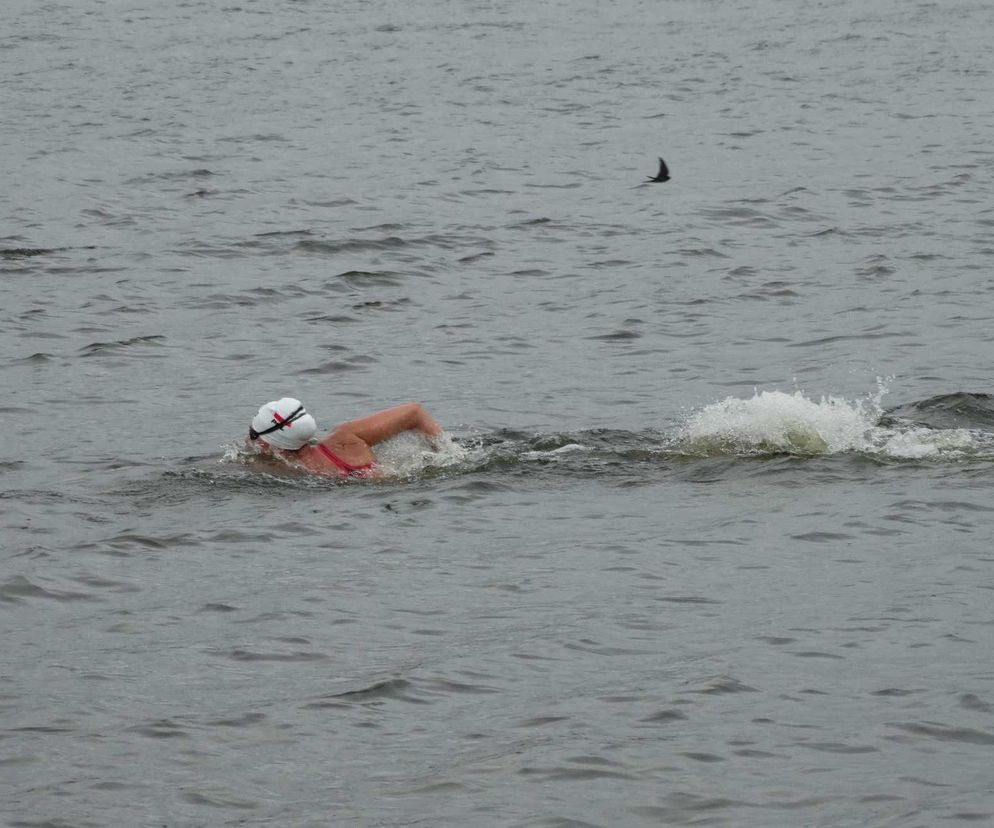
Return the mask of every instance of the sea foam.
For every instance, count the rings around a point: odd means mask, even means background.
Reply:
[[[706,406],[690,415],[680,432],[678,442],[682,451],[704,455],[781,453],[812,456],[856,452],[901,459],[918,459],[972,453],[977,447],[974,435],[967,429],[933,429],[910,426],[881,427],[881,400],[887,388],[881,383],[876,393],[854,400],[832,396],[811,399],[802,392],[758,391],[748,399],[730,397]]]

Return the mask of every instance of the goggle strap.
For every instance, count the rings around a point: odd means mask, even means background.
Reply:
[[[261,436],[280,430],[307,414],[302,405],[287,417],[281,421],[270,427],[261,431],[257,431],[250,426],[249,433],[250,439],[254,440]]]

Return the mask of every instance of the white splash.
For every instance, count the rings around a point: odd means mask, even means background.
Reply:
[[[876,453],[897,459],[922,459],[973,455],[982,449],[975,433],[965,429],[950,429],[936,430],[924,428],[910,428],[903,431],[879,428],[875,430],[878,442],[875,449]]]
[[[919,459],[968,453],[976,449],[976,442],[970,431],[963,429],[936,430],[918,427],[886,428],[878,425],[882,414],[881,400],[887,389],[881,381],[876,393],[857,400],[828,396],[816,401],[807,397],[799,390],[789,394],[781,391],[757,391],[750,400],[731,397],[705,407],[689,416],[679,436],[683,449],[695,454],[727,454],[782,453],[801,455],[822,455],[846,452],[859,452],[901,459]]]
[[[756,392],[751,399],[729,398],[709,405],[690,416],[681,435],[690,445],[706,453],[748,451],[818,454],[871,448],[869,433],[879,418],[880,412],[876,404],[861,400],[853,402],[842,398],[828,397],[817,402],[807,398],[799,391],[789,394],[779,391]]]
[[[470,454],[469,450],[454,442],[450,436],[443,433],[440,437],[430,440],[414,432],[404,432],[376,446],[375,450],[378,464],[387,477],[405,477],[421,474],[430,469],[442,469],[464,463]]]
[[[254,454],[246,445],[243,440],[221,445],[224,450],[223,456],[219,459],[218,463],[233,463],[244,462],[246,458]]]

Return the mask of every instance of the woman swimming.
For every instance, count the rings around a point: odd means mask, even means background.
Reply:
[[[249,429],[248,442],[258,451],[272,454],[316,474],[343,477],[376,477],[380,475],[372,447],[404,431],[413,430],[431,439],[441,436],[443,428],[417,403],[402,404],[338,426],[317,443],[310,442],[317,429],[316,422],[296,398],[283,398],[263,405],[253,419]]]

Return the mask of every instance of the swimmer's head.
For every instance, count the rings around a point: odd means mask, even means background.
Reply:
[[[308,414],[299,400],[292,398],[284,398],[268,403],[261,407],[253,419],[249,431],[249,441],[262,441],[275,448],[287,450],[296,450],[306,445],[316,432],[316,423],[312,416]]]

